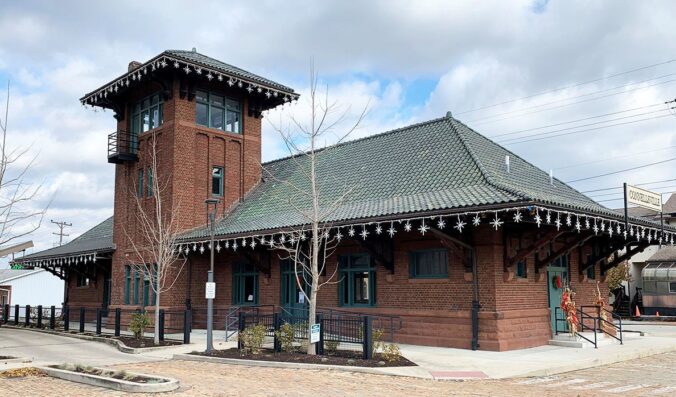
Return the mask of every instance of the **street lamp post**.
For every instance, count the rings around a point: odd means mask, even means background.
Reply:
[[[206,352],[208,353],[214,351],[213,344],[213,301],[215,292],[215,288],[213,276],[214,272],[214,227],[217,209],[218,199],[208,199],[204,202],[206,203],[208,219],[210,227],[210,271],[209,269],[206,288],[207,308],[207,337]],[[209,287],[211,287],[211,292]]]

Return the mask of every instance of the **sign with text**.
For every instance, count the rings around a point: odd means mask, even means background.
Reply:
[[[626,185],[627,193],[626,191],[628,204],[633,204],[645,208],[660,212],[662,211],[662,205],[661,194],[653,192],[630,185]]]
[[[205,298],[208,299],[215,299],[216,283],[214,282],[206,282],[205,294]]]
[[[320,339],[320,324],[316,323],[318,324],[312,324],[311,326],[310,343],[318,343]]]

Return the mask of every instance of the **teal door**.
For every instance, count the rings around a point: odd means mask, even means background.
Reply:
[[[299,283],[304,286],[304,291],[309,291],[307,284],[303,278],[301,270],[297,273],[293,261],[287,260],[280,261],[281,271],[281,302],[285,315],[291,317],[299,317],[303,318],[307,317],[308,306],[306,297],[299,286]]]
[[[557,315],[558,315],[559,320],[563,320],[565,318],[560,308],[560,306],[563,290],[568,284],[568,259],[566,255],[548,266],[547,271],[548,292],[550,313],[551,321],[552,333],[555,334],[557,329]],[[565,331],[567,328],[565,321],[559,321],[558,322],[558,326],[559,332]],[[561,283],[560,289],[555,282],[555,277],[560,277]]]

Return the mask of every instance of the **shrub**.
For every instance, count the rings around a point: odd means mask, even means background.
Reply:
[[[325,340],[324,343],[324,349],[326,353],[330,355],[335,354],[338,349],[338,344],[340,343],[336,340]]]
[[[279,340],[281,347],[282,351],[287,352],[294,352],[295,350],[294,342],[295,338],[295,328],[292,324],[286,323],[280,327],[279,331],[275,331],[275,337]]]
[[[401,353],[399,348],[398,345],[392,343],[390,344],[385,344],[383,347],[382,355],[385,360],[386,361],[390,362],[394,362],[399,361],[401,357]]]
[[[241,332],[238,336],[242,344],[243,348],[242,347],[243,353],[250,353],[255,355],[260,353],[262,349],[263,344],[266,333],[266,327],[261,324],[257,325],[248,327]]]
[[[370,347],[371,351],[371,355],[375,354],[378,350],[383,348],[382,338],[384,334],[384,330],[379,328],[373,328],[371,335],[371,342]],[[363,331],[361,326],[358,330],[358,335],[359,339],[363,339]]]
[[[129,331],[133,333],[134,338],[141,339],[144,335],[145,329],[151,325],[151,321],[150,318],[145,311],[138,313],[133,313],[129,327]]]

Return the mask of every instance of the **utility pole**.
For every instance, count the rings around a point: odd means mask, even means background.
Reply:
[[[56,224],[59,228],[59,232],[57,233],[55,232],[51,234],[53,234],[59,236],[59,246],[61,246],[63,242],[63,238],[64,236],[68,237],[70,235],[64,233],[64,228],[67,227],[71,227],[73,223],[64,222],[66,221],[59,222],[52,220],[50,220],[51,223]]]

